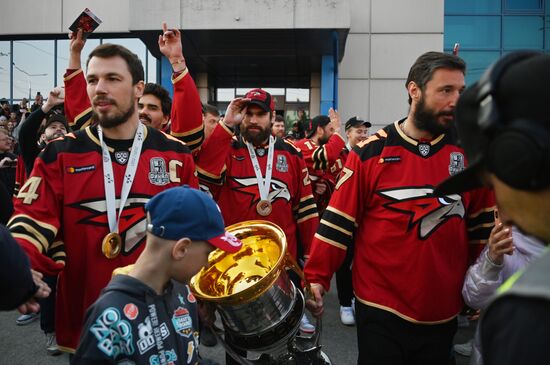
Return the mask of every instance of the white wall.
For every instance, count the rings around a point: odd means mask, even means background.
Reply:
[[[356,114],[374,123],[371,132],[405,116],[408,112],[407,93],[405,87],[405,82],[409,69],[417,57],[423,53],[430,50],[441,51],[443,47],[444,3],[440,0],[350,0],[351,16],[351,26],[344,57],[339,66],[339,109],[343,122]]]
[[[96,32],[126,32],[134,30],[157,30],[165,20],[170,27],[176,27],[180,29],[245,29],[348,28],[350,23],[350,15],[349,0],[134,0],[65,0],[48,0],[44,1],[28,0],[2,0],[2,20],[0,24],[0,34],[67,33],[68,28],[85,7],[89,7],[103,22]]]

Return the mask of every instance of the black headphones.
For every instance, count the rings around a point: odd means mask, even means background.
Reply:
[[[504,123],[498,105],[497,92],[501,78],[511,66],[542,54],[534,51],[521,51],[508,54],[492,65],[483,75],[478,83],[477,101],[479,106],[477,123],[481,130],[490,140],[485,158],[487,169],[508,185],[518,190],[537,190],[550,187],[550,131],[535,122],[528,119],[517,119]]]

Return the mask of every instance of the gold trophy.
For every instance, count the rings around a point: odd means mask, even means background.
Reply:
[[[286,269],[292,269],[303,278],[303,274],[293,258],[287,252],[287,243],[285,235],[281,228],[270,222],[257,220],[239,223],[225,228],[243,242],[241,250],[233,254],[217,249],[210,254],[208,264],[196,275],[191,279],[190,287],[195,296],[202,301],[213,304],[218,311],[225,329],[225,341],[221,339],[219,331],[214,331],[228,352],[235,360],[247,365],[274,364],[327,365],[332,363],[326,354],[322,352],[319,342],[321,331],[321,321],[317,320],[316,332],[313,336],[305,337],[298,335],[300,320],[304,312],[304,297],[289,279]],[[233,347],[258,355],[255,359],[244,358],[227,346],[226,341],[230,342]]]

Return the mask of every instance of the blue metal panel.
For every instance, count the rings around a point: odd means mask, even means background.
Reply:
[[[168,59],[164,57],[161,57],[159,64],[161,65],[160,68],[160,77],[156,79],[161,82],[160,83],[162,87],[163,86],[169,92],[171,97],[173,97],[173,88],[171,80],[172,72],[172,67]]]
[[[334,102],[335,98],[334,91],[335,91],[334,87],[335,81],[334,77],[335,73],[335,64],[333,55],[322,55],[321,82],[321,88],[320,113],[324,115],[328,115],[328,110],[332,107],[334,107]]]

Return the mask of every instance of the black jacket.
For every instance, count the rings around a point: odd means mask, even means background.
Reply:
[[[2,294],[0,297],[0,310],[12,310],[29,299],[36,292],[37,288],[33,281],[28,258],[19,245],[13,238],[10,233],[4,225],[0,225],[0,291]]]
[[[172,281],[163,295],[157,295],[154,290],[135,278],[125,275],[118,275],[113,278],[100,297],[87,311],[85,323],[76,354],[71,360],[71,364],[117,364],[121,363],[142,364],[161,364],[160,356],[164,355],[168,364],[198,364],[198,322],[196,300],[185,285]]]

